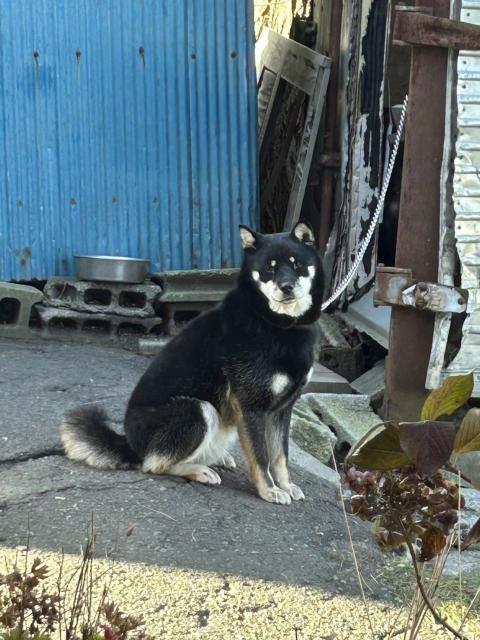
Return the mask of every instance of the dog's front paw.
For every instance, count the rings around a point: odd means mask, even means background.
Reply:
[[[266,488],[262,488],[259,492],[260,497],[269,502],[277,504],[282,504],[286,505],[291,503],[291,498],[288,492],[278,487]]]
[[[217,472],[209,467],[205,465],[198,465],[194,472],[187,476],[190,479],[203,484],[213,485],[217,485],[221,484],[221,479]]]
[[[290,484],[288,490],[288,492],[291,497],[294,501],[300,500],[304,500],[305,496],[303,492],[300,487],[295,484],[291,483]]]

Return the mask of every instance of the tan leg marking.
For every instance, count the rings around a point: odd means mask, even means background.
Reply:
[[[293,500],[301,500],[305,499],[303,491],[296,485],[290,482],[289,472],[285,455],[282,452],[280,455],[272,466],[273,474],[279,487],[288,493]]]
[[[271,485],[268,483],[262,470],[259,466],[254,455],[253,447],[247,432],[244,426],[239,426],[239,434],[240,442],[249,466],[252,479],[256,486],[260,497],[269,502],[280,504],[290,504],[291,498],[288,492],[280,488],[273,483],[273,479],[270,474]]]

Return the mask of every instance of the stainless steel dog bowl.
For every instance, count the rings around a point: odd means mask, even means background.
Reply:
[[[104,256],[88,256],[74,255],[76,273],[79,280],[85,280],[102,282],[140,283],[144,282],[150,267],[150,260],[138,259],[126,257]]]

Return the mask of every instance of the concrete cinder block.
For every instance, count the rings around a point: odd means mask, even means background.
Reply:
[[[239,269],[214,269],[208,270],[173,271],[152,274],[153,280],[161,285],[163,292],[161,300],[161,314],[166,318],[165,327],[168,335],[175,335],[181,326],[223,299],[226,295],[235,285]]]
[[[165,321],[165,331],[167,335],[172,336],[178,333],[182,326],[194,319],[203,312],[209,309],[215,303],[201,302],[163,302],[159,306],[160,312]]]
[[[382,400],[385,389],[385,361],[383,360],[375,365],[373,368],[367,371],[351,383],[351,386],[353,390],[362,395],[368,395],[371,404],[378,407]]]
[[[153,356],[157,355],[166,345],[170,338],[166,336],[164,337],[150,337],[140,338],[138,341],[138,352],[144,355]]]
[[[301,448],[292,440],[290,440],[289,447],[289,462],[296,465],[314,476],[334,485],[339,485],[340,481],[340,478],[336,471],[321,462],[309,453]]]
[[[325,313],[322,314],[317,322],[318,332],[318,343],[319,347],[325,347],[346,348],[350,346],[338,323],[332,315]]]
[[[355,379],[361,375],[364,371],[364,358],[362,348],[360,344],[353,347],[349,344],[340,324],[336,317],[330,314],[324,313],[320,317],[317,323],[317,340],[315,348],[315,358],[322,366],[344,378],[347,382]],[[320,387],[317,392],[324,392]],[[336,389],[331,389],[332,392],[336,392]]]
[[[153,280],[160,283],[164,291],[161,302],[176,303],[207,303],[215,303],[221,301],[225,296],[235,285],[239,269],[213,269],[207,270],[173,271],[158,273],[152,275]]]
[[[55,338],[62,337],[74,341],[98,341],[104,343],[117,343],[121,337],[137,337],[151,333],[158,334],[163,330],[163,319],[159,317],[149,318],[135,318],[128,316],[122,316],[98,313],[94,314],[76,311],[71,309],[38,306],[37,310],[41,321],[41,335],[45,338]]]
[[[457,466],[471,481],[473,486],[478,490],[480,490],[480,451],[472,451],[461,455],[458,457]],[[479,499],[479,507],[480,505],[480,497]]]
[[[349,382],[359,377],[365,371],[364,355],[361,343],[353,347],[349,346],[345,347],[341,347],[325,346],[320,349],[318,359],[319,363],[325,366],[330,370],[335,372],[343,377]]]
[[[155,317],[155,307],[162,294],[162,287],[150,281],[140,284],[90,282],[64,277],[54,277],[49,279],[44,289],[45,299],[45,305],[58,308],[66,308],[81,312],[92,313],[114,314],[122,316],[141,317]]]
[[[337,437],[339,446],[345,443],[351,446],[367,433],[372,427],[382,422],[381,418],[371,409],[369,397],[364,395],[334,394],[308,394],[304,397],[315,403],[315,412],[325,424],[332,428]]]
[[[27,285],[3,282],[0,285],[0,336],[7,337],[22,337],[27,338],[32,336],[33,332],[30,326],[30,322],[33,304],[34,305],[42,301],[44,297],[42,292],[35,288]]]
[[[306,394],[299,399],[296,403],[293,410],[291,424],[291,438],[300,447],[313,456],[322,463],[328,462],[331,458],[332,452],[335,448],[337,442],[337,438],[330,428],[319,418],[318,411],[317,394]]]
[[[351,387],[347,380],[343,377],[320,364],[316,363],[314,366],[314,370],[311,378],[305,389],[304,393],[351,393]]]

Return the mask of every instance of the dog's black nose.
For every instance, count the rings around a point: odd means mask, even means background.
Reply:
[[[292,294],[293,290],[294,290],[294,286],[293,284],[289,282],[284,282],[286,283],[281,283],[280,282],[279,287],[283,294],[289,295]]]

